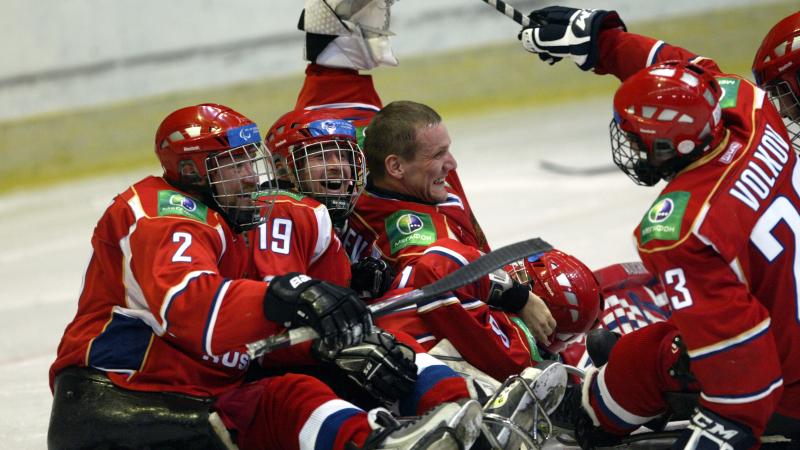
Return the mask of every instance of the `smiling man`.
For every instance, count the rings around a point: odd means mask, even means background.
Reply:
[[[447,182],[448,175],[458,167],[450,148],[451,141],[448,131],[439,114],[427,105],[410,101],[396,101],[385,106],[372,120],[365,134],[364,145],[369,173],[366,190],[357,203],[351,224],[352,229],[374,243],[373,247],[396,268],[400,269],[421,255],[424,249],[440,238],[451,238],[471,247],[484,250],[485,244],[460,195]]]

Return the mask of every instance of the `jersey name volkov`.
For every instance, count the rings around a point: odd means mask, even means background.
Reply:
[[[754,211],[758,211],[761,201],[766,199],[789,158],[789,144],[771,127],[767,125],[761,141],[753,154],[755,158],[748,161],[747,166],[741,173],[729,191],[731,195],[746,205]]]

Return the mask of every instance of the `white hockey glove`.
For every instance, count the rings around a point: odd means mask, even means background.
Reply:
[[[397,66],[398,62],[392,51],[390,43],[390,8],[395,0],[307,0],[297,28],[306,32],[306,40],[304,51],[306,60],[325,66],[362,70],[368,70],[380,65]]]
[[[746,426],[724,418],[702,407],[698,406],[689,424],[688,428],[673,445],[672,449],[697,450],[743,450],[752,448],[759,442]]]
[[[564,58],[570,58],[584,71],[593,69],[597,61],[598,53],[598,36],[601,30],[612,28],[621,28],[625,31],[625,25],[615,11],[579,9],[557,6],[552,6],[546,8],[535,10],[529,14],[531,25],[523,29],[519,36],[523,46],[527,51],[539,54],[540,59],[552,65]]]

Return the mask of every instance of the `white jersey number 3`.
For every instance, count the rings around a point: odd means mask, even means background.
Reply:
[[[669,299],[673,309],[678,310],[691,306],[693,303],[692,297],[685,285],[686,279],[683,269],[679,268],[673,268],[664,272],[664,284],[670,288],[675,295],[670,295],[668,290]]]

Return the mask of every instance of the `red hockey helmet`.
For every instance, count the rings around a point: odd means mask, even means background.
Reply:
[[[273,157],[281,177],[292,182],[295,190],[316,199],[325,205],[334,219],[344,218],[351,212],[366,183],[366,169],[364,156],[357,142],[356,128],[347,120],[341,118],[341,112],[326,110],[296,110],[285,114],[272,125],[265,140],[266,145],[273,153]]]
[[[795,12],[777,23],[767,34],[763,40],[755,56],[752,68],[755,79],[758,85],[767,90],[770,98],[781,113],[785,120],[794,148],[800,151],[800,12]]]
[[[553,353],[559,352],[572,342],[576,341],[595,324],[599,314],[601,303],[600,288],[591,270],[577,258],[557,250],[553,250],[527,258],[523,263],[525,272],[516,271],[516,279],[521,282],[528,281],[534,294],[543,299],[557,323],[556,330],[550,338],[551,343],[546,349]]]
[[[615,164],[635,182],[641,185],[653,185],[661,179],[669,180],[690,163],[718,144],[724,134],[721,121],[720,99],[721,89],[713,75],[697,65],[679,61],[668,61],[641,70],[625,81],[616,92],[614,99],[614,119],[610,125],[610,133],[612,153]]]
[[[264,150],[257,126],[245,116],[225,106],[216,104],[201,104],[179,109],[168,115],[162,122],[155,135],[155,151],[164,170],[164,178],[170,183],[190,193],[210,196],[232,225],[240,230],[251,228],[264,220],[267,215],[263,209],[265,196],[258,203],[254,199],[261,193],[260,185],[273,179],[274,172],[268,152]]]

